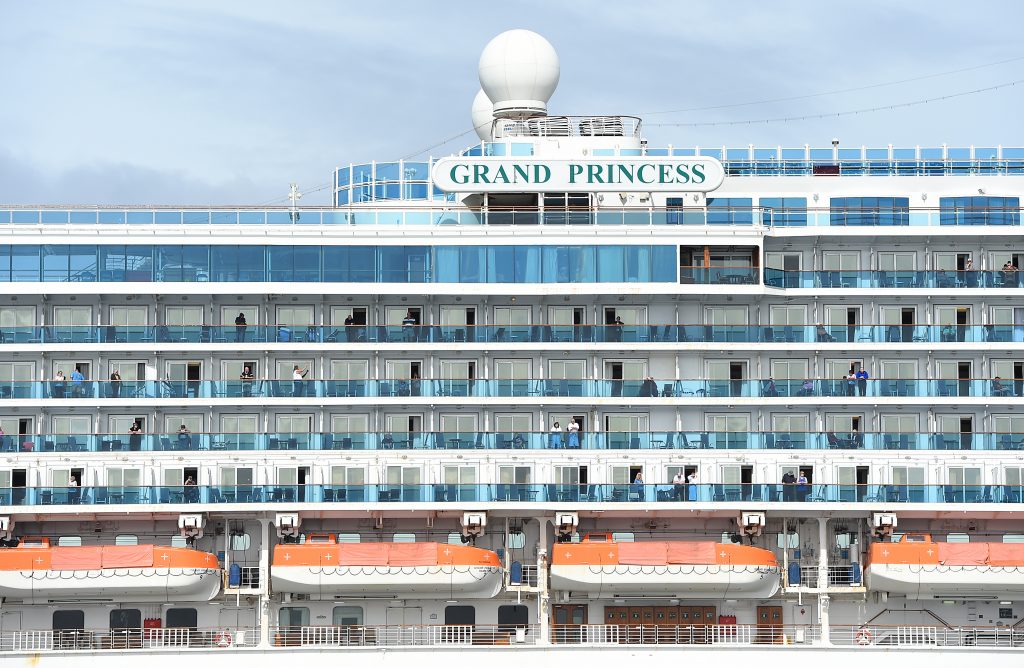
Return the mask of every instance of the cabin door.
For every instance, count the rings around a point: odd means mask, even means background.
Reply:
[[[398,644],[411,644],[415,643],[417,629],[422,623],[422,607],[387,607],[386,612],[386,627],[385,631],[389,641]]]
[[[757,625],[756,642],[760,644],[781,644],[783,635],[782,632],[782,606],[759,606],[757,609]]]
[[[22,630],[22,613],[19,611],[9,611],[7,612],[0,613],[0,632],[18,631]]]
[[[552,606],[552,626],[553,642],[560,643],[581,643],[583,638],[583,626],[588,623],[588,609],[586,605],[577,605],[562,604]]]

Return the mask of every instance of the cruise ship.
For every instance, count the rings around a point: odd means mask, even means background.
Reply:
[[[448,157],[341,165],[333,171],[332,206],[276,208],[2,206],[0,217],[0,658],[32,665],[178,665],[192,655],[230,667],[295,657],[393,667],[412,661],[482,661],[497,667],[551,659],[601,665],[639,659],[657,667],[732,656],[761,662],[826,661],[852,667],[885,653],[939,667],[1024,648],[1024,239],[1021,234],[1024,149],[995,146],[649,146],[639,117],[549,115],[560,65],[553,46],[532,31],[514,30],[497,35],[482,52],[472,120],[480,141]]]

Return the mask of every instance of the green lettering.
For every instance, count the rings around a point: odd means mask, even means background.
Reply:
[[[588,164],[587,167],[588,174],[587,179],[587,183],[593,184],[594,183],[598,183],[602,184],[606,183],[602,174],[601,173],[601,166],[596,164]]]
[[[523,183],[529,183],[530,179],[528,169],[524,166],[516,163],[513,167],[513,171],[516,182],[521,178]]]
[[[570,164],[569,167],[569,183],[576,184],[576,177],[582,175],[584,169],[582,165]]]
[[[456,164],[451,168],[449,176],[453,183],[460,184],[464,184],[468,183],[469,177],[469,169],[468,165],[462,164]],[[465,174],[464,176],[457,174],[461,170],[465,170]]]
[[[691,170],[693,177],[693,183],[698,184],[704,183],[706,179],[706,176],[704,172],[704,166],[701,162],[696,164],[692,165]]]
[[[480,183],[491,184],[487,174],[488,169],[486,165],[478,164],[474,165],[473,182],[478,184]]]
[[[686,165],[680,164],[675,167],[675,170],[678,177],[676,181],[684,184],[689,183],[691,178],[688,170]]]

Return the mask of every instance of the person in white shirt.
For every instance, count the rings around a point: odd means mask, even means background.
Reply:
[[[579,433],[580,427],[575,418],[571,418],[567,428],[568,437],[567,442],[567,447],[571,449],[578,449],[580,446]]]
[[[304,384],[303,379],[308,373],[308,369],[301,369],[297,364],[293,368],[293,373],[292,377],[293,381],[293,397],[297,397],[304,396]]]
[[[691,501],[696,501],[698,494],[697,482],[698,478],[696,470],[687,475],[687,498]]]
[[[554,422],[551,428],[550,433],[549,447],[553,449],[560,448],[561,446],[561,430],[559,422]]]
[[[673,499],[676,501],[685,501],[686,477],[684,473],[681,469],[674,476],[672,480],[673,488]]]

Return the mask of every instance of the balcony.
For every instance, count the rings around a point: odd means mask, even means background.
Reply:
[[[774,432],[646,431],[642,432],[579,432],[571,442],[566,432],[420,432],[260,433],[74,434],[9,435],[0,437],[0,453],[137,452],[332,451],[443,450],[549,450],[566,449],[599,450],[905,450],[1024,451],[1024,433],[963,432],[945,433],[873,432]]]
[[[891,289],[962,289],[966,288],[983,289],[997,288],[1002,289],[1018,289],[1024,286],[1024,272],[1014,271],[964,271],[940,270],[916,271],[844,270],[788,271],[765,268],[765,286],[788,289],[793,288],[817,289],[846,288],[870,289],[874,288]]]
[[[73,506],[248,504],[277,503],[293,505],[299,503],[359,503],[363,504],[422,503],[431,505],[454,503],[648,503],[685,508],[687,503],[840,503],[844,504],[957,503],[1021,504],[1022,486],[975,485],[817,484],[804,485],[719,483],[686,485],[611,483],[596,484],[520,483],[430,484],[300,485],[178,485],[114,487],[32,487],[0,488],[0,506],[36,507]]]

